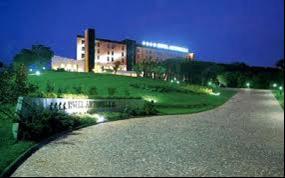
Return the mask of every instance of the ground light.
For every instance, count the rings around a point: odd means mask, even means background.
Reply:
[[[212,84],[212,82],[208,82],[208,85],[211,86]]]
[[[36,71],[36,73],[34,73],[38,76],[42,74],[41,73],[40,71]]]
[[[250,83],[248,83],[250,82],[246,83],[246,85],[249,89],[250,86]]]
[[[175,81],[171,80],[171,84],[172,83]]]
[[[276,88],[277,86],[276,82],[275,84],[274,82],[273,87]]]
[[[34,71],[32,70],[34,69],[29,69],[30,72]]]
[[[44,67],[41,69],[45,70],[47,68]]]
[[[180,81],[177,81],[177,84],[180,84]]]
[[[279,90],[281,90],[282,92],[283,88],[282,85],[281,87],[280,85]]]

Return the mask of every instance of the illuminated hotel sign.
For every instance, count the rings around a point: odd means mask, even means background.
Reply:
[[[161,43],[147,42],[149,41],[143,41],[142,44],[144,46],[157,48],[162,49],[170,50],[175,51],[188,53],[189,51],[189,49],[177,46],[170,45]]]

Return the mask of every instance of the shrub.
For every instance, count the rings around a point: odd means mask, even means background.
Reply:
[[[70,116],[62,112],[52,111],[45,109],[41,109],[37,108],[33,113],[33,115],[27,116],[20,116],[20,131],[19,138],[23,140],[28,140],[39,141],[52,135],[60,132],[70,130],[78,125],[78,118],[74,116]]]
[[[64,92],[62,88],[58,88],[57,93],[57,94],[60,98],[62,96]]]
[[[73,86],[73,89],[76,94],[80,94],[84,93],[82,87],[80,86]]]
[[[49,81],[48,81],[46,85],[46,91],[47,93],[51,93],[55,91],[55,84],[54,84]]]
[[[94,87],[90,87],[88,91],[88,94],[91,95],[98,95],[97,88],[96,86],[92,86]]]
[[[158,113],[159,112],[155,109],[154,102],[152,101],[150,102],[145,102],[143,109],[145,115],[154,115]]]
[[[130,93],[128,89],[126,89],[125,91],[124,89],[125,96],[129,97],[130,95]]]
[[[108,95],[110,96],[114,96],[117,90],[115,89],[117,88],[110,87],[106,90],[108,91]]]
[[[65,72],[65,69],[63,68],[59,68],[54,71],[58,72]]]

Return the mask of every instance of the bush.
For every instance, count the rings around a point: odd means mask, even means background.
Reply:
[[[117,90],[116,88],[110,87],[106,90],[108,91],[108,95],[110,96],[114,96]]]
[[[70,130],[75,127],[79,125],[78,118],[74,116],[70,116],[62,112],[55,111],[51,111],[46,109],[36,109],[33,115],[27,116],[29,117],[21,116],[20,117],[20,129],[19,138],[23,140],[28,140],[39,141],[52,135],[64,131]]]
[[[128,89],[126,89],[125,91],[124,89],[125,96],[129,97],[130,95],[130,93]]]
[[[49,81],[48,81],[46,85],[46,92],[49,93],[55,92],[55,84],[54,84]]]
[[[73,86],[73,89],[76,94],[80,94],[84,93],[82,87],[83,86]]]
[[[98,95],[97,88],[96,86],[92,86],[94,87],[90,87],[88,93],[90,95]]]
[[[158,113],[158,112],[155,108],[153,100],[152,102],[145,102],[143,109],[145,115],[154,115]]]

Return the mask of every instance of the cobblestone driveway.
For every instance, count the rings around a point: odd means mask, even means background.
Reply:
[[[247,90],[242,90],[223,106],[211,111],[189,115],[161,116],[126,120],[102,124],[82,129],[65,136],[43,147],[33,155],[15,172],[13,176],[284,176],[284,113],[282,109],[269,91]]]

